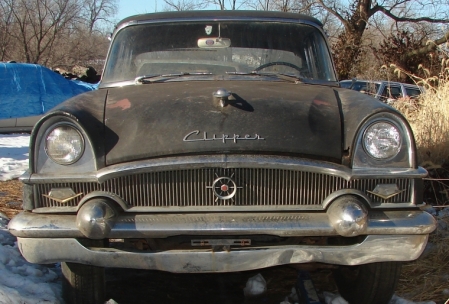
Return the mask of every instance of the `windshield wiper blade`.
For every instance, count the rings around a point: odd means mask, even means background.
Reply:
[[[257,71],[252,71],[250,72],[226,72],[226,73],[231,75],[256,76],[261,76],[272,77],[288,81],[295,83],[302,83],[303,79],[300,77],[295,76],[287,74],[279,73],[261,73]]]
[[[233,75],[262,75],[258,72],[253,71],[249,72],[226,72],[226,74]]]
[[[141,84],[158,82],[163,81],[170,79],[186,76],[197,76],[208,75],[212,75],[213,73],[206,72],[202,72],[188,73],[185,72],[181,73],[166,74],[156,75],[144,75],[136,77],[135,80],[136,83],[141,83]]]
[[[303,78],[296,76],[294,76],[289,74],[277,73],[270,73],[270,75],[274,76],[280,79],[289,81],[295,83],[301,83],[303,82]]]

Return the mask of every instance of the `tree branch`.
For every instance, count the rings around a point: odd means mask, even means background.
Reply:
[[[405,17],[401,17],[394,15],[391,11],[391,10],[379,5],[374,6],[370,11],[372,12],[371,17],[375,12],[380,12],[397,22],[421,22],[438,23],[442,23],[446,24],[449,23],[449,19],[439,19],[427,17],[413,18]]]
[[[426,46],[424,46],[421,48],[413,50],[403,55],[406,59],[407,58],[417,55],[428,53],[436,49],[438,45],[440,45],[449,41],[449,32],[447,32],[443,37],[438,39],[434,41],[428,41]]]

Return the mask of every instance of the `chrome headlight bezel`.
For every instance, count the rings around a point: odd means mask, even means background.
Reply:
[[[81,158],[84,153],[85,147],[85,140],[82,134],[79,129],[72,124],[68,123],[58,123],[51,128],[45,137],[45,151],[48,157],[53,161],[58,164],[63,165],[70,165],[75,163]],[[52,151],[55,147],[49,147],[51,137],[58,136],[60,135],[53,134],[59,130],[65,132],[73,132],[69,135],[73,139],[66,142],[58,145],[65,145],[66,153],[64,151],[65,157],[56,157]],[[67,160],[64,160],[69,154],[74,152],[74,155]],[[66,129],[66,131],[63,130]]]
[[[416,168],[416,149],[413,134],[407,121],[399,114],[392,112],[382,112],[373,115],[366,120],[364,122],[359,129],[354,145],[354,151],[352,161],[352,166],[354,169],[381,168]],[[391,125],[398,131],[399,135],[400,147],[396,153],[384,158],[376,158],[365,148],[365,138],[368,129],[378,123],[385,123]]]
[[[66,112],[58,111],[45,115],[35,126],[31,135],[30,142],[30,173],[36,173],[43,176],[56,174],[63,175],[92,173],[96,171],[99,163],[101,163],[102,159],[98,159],[93,146],[92,140],[78,120],[72,115]],[[46,143],[47,138],[50,132],[61,125],[72,127],[79,133],[82,138],[84,148],[79,158],[66,164],[61,164],[55,161],[47,154]]]

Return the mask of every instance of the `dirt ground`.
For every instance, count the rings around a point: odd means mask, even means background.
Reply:
[[[11,218],[15,215],[22,210],[22,183],[16,179],[17,180],[5,181],[0,181],[0,212],[2,212]]]
[[[107,296],[120,304],[159,303],[193,303],[197,304],[206,303],[220,303],[269,304],[282,302],[291,292],[297,281],[298,270],[288,266],[282,266],[253,271],[222,274],[176,274],[154,271],[146,271],[127,269],[107,269]],[[397,292],[399,296],[416,302],[421,301],[433,301],[437,304],[447,304],[449,300],[449,240],[447,234],[443,235],[434,234],[430,239],[434,246],[431,253],[416,261],[404,264]],[[0,210],[10,218],[14,217],[22,208],[22,183],[16,179],[11,181],[0,182]],[[266,281],[268,289],[266,294],[260,298],[244,299],[243,290],[248,279],[260,272]],[[311,273],[313,282],[318,292],[325,291],[338,293],[330,270],[325,269]]]

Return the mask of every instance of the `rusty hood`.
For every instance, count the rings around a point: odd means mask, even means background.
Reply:
[[[342,138],[340,106],[333,88],[323,86],[277,82],[245,81],[188,81],[138,85],[109,89],[105,107],[105,126],[109,133],[115,135],[105,137],[106,165],[149,158],[176,155],[230,153],[252,153],[296,155],[339,161],[342,154]],[[220,100],[212,95],[220,88],[233,93],[224,106],[220,106]]]

